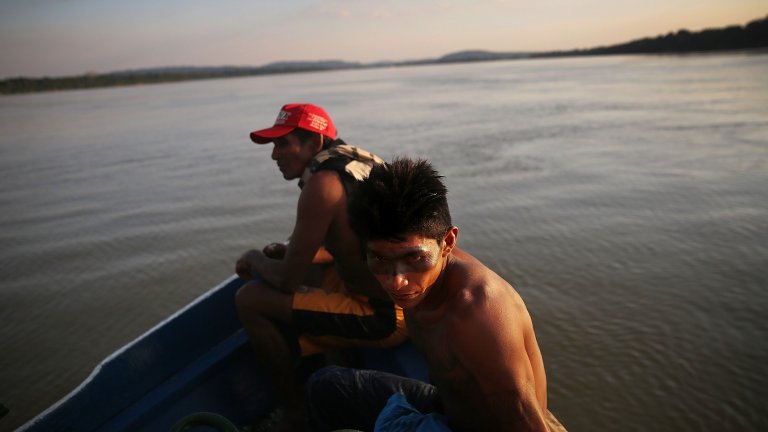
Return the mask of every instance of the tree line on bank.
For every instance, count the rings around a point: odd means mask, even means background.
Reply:
[[[476,50],[450,54],[437,59],[366,64],[336,61],[298,62],[283,62],[257,67],[176,67],[117,72],[104,74],[87,74],[78,76],[33,78],[20,77],[0,80],[0,94],[22,93],[130,85],[163,83],[190,80],[248,76],[268,74],[303,72],[373,67],[447,63],[512,59],[593,55],[675,53],[757,49],[768,47],[768,17],[755,20],[743,26],[736,25],[717,29],[708,29],[697,32],[681,30],[652,38],[646,38],[609,46],[575,50],[537,53],[500,53]]]
[[[731,26],[719,29],[708,29],[697,32],[682,30],[653,38],[646,38],[612,46],[595,48],[585,51],[590,54],[631,54],[654,53],[701,52],[723,50],[737,50],[763,48],[768,47],[768,17],[752,21],[743,26]]]

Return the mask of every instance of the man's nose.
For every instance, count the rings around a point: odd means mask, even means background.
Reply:
[[[406,277],[402,273],[394,272],[389,276],[387,281],[389,290],[393,292],[396,292],[408,285],[408,281]]]
[[[276,146],[274,146],[271,154],[271,158],[274,160],[277,160],[278,158],[278,151]]]

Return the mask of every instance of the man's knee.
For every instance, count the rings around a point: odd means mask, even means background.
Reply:
[[[242,313],[244,311],[252,308],[253,305],[256,301],[256,290],[258,290],[258,283],[254,281],[247,282],[238,289],[235,295],[235,301],[238,312]]]
[[[331,393],[338,391],[340,385],[346,381],[345,374],[346,376],[350,370],[334,365],[330,365],[322,368],[312,374],[309,378],[306,384],[306,390],[310,399],[314,396],[322,396],[323,399]]]
[[[255,314],[268,318],[286,322],[290,320],[292,305],[292,296],[281,292],[270,287],[259,281],[249,281],[239,288],[235,295],[235,302],[238,313],[242,318]]]
[[[337,366],[327,366],[315,372],[310,376],[305,385],[306,407],[313,430],[331,430],[349,427],[340,421],[349,415],[349,402],[346,397],[355,396],[355,392],[347,388],[347,383],[351,370]]]

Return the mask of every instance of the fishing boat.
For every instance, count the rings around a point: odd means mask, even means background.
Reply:
[[[233,275],[198,298],[132,342],[116,351],[99,364],[87,379],[68,395],[21,427],[18,431],[35,432],[77,431],[82,432],[132,431],[138,432],[183,430],[197,423],[213,425],[224,431],[228,425],[242,426],[268,416],[277,404],[270,379],[259,366],[236,313],[233,295],[245,281]],[[409,342],[395,348],[387,349],[362,348],[354,350],[353,355],[361,367],[386,371],[425,380],[429,375],[425,361]]]

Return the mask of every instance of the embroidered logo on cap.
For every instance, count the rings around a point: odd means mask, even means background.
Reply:
[[[325,130],[328,126],[328,120],[320,116],[313,113],[309,114],[310,127],[314,128],[320,131]]]
[[[287,120],[291,113],[283,110],[281,110],[278,115],[276,121],[275,119],[275,124],[284,124]]]

